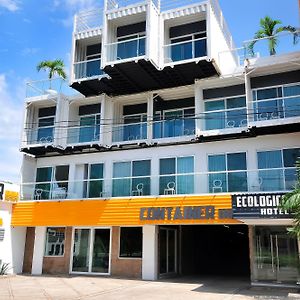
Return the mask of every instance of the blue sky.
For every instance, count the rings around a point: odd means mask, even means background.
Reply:
[[[20,181],[21,155],[18,151],[21,135],[21,126],[23,115],[23,105],[25,94],[25,81],[44,79],[46,74],[36,72],[36,66],[39,61],[46,59],[53,59],[60,58],[64,60],[68,71],[70,58],[73,15],[79,10],[88,8],[101,3],[101,1],[92,0],[0,0],[0,180]],[[237,46],[241,45],[244,40],[251,39],[258,26],[260,18],[266,15],[282,20],[282,23],[299,27],[299,21],[298,0],[288,0],[284,2],[277,0],[253,0],[249,1],[237,0],[219,0],[225,17]]]

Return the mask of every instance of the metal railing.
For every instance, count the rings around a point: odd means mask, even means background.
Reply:
[[[147,126],[148,126],[147,122],[142,122],[140,123],[123,124],[119,125],[113,126],[112,135],[112,139],[113,143],[118,142],[127,142],[147,139]]]
[[[101,58],[96,58],[98,59],[94,59],[77,62],[74,63],[74,76],[75,80],[81,79],[85,79],[93,77],[97,77],[105,74],[103,70],[100,68],[101,64]]]
[[[145,55],[146,51],[145,47],[146,41],[146,37],[144,36],[140,37],[126,40],[112,43],[108,44],[105,45],[106,49],[107,56],[107,60],[110,62],[120,61],[126,59],[137,58]]]
[[[46,126],[48,127],[32,128],[34,129],[25,128],[23,132],[21,145],[24,147],[28,145],[46,145],[53,144],[54,140],[55,128],[55,126]]]
[[[164,59],[165,63],[169,63],[179,61],[198,58],[199,57],[205,57],[207,54],[207,39],[208,38],[204,37],[203,38],[199,38],[192,40],[185,41],[164,45]]]
[[[79,95],[80,93],[70,87],[69,86],[67,81],[61,78],[55,78],[51,79],[35,81],[31,81],[26,83],[26,98],[35,97],[45,95],[53,96],[54,97],[61,93],[68,96]]]
[[[67,144],[75,144],[82,143],[99,142],[100,140],[100,125],[94,125],[92,126],[71,126],[67,128]]]
[[[76,33],[102,27],[103,23],[103,8],[98,8],[96,9],[92,9],[84,11],[81,12],[75,15],[74,29],[74,33]]]
[[[159,121],[155,121],[153,124],[153,138],[156,139],[173,137],[186,136],[191,136],[195,135],[195,117],[188,117],[186,118],[178,118],[170,119]]]
[[[187,6],[189,5],[198,4],[206,1],[192,0],[160,0],[160,11],[162,12],[174,9],[181,7]]]
[[[282,192],[291,190],[296,182],[297,178],[295,168],[275,168],[271,169],[223,171],[200,173],[190,173],[172,174],[152,176],[148,175],[144,176],[109,178],[89,179],[74,181],[54,181],[27,183],[21,184],[21,201],[32,200],[71,199],[106,198],[117,197],[138,197],[145,196],[206,194],[245,192]]]
[[[150,2],[151,0],[113,0],[105,0],[106,2],[106,11],[115,10],[129,6],[136,6]],[[160,0],[156,0],[151,2],[155,4]]]

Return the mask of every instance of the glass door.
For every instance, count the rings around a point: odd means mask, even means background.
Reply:
[[[159,235],[159,270],[160,276],[172,275],[176,274],[177,270],[177,257],[176,259],[177,250],[176,252],[177,246],[177,231],[176,229],[166,228],[160,228]]]
[[[74,233],[73,251],[72,262],[72,272],[77,273],[87,273],[110,274],[110,228],[83,229],[79,228],[75,228]]]
[[[254,270],[254,280],[261,281],[267,281],[279,283],[289,283],[296,284],[299,279],[299,261],[297,240],[287,234],[286,228],[282,227],[257,227],[255,230],[255,247]]]

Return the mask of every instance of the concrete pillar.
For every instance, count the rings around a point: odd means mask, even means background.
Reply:
[[[143,226],[143,244],[142,275],[142,279],[145,280],[157,280],[158,276],[158,226],[154,225],[147,225]]]
[[[32,275],[40,275],[42,274],[42,270],[44,253],[45,246],[46,232],[46,227],[36,227],[35,234],[34,248],[33,252],[32,267]]]
[[[153,134],[153,122],[154,118],[153,103],[153,93],[148,93],[147,98],[147,137],[148,143],[150,143],[152,142]]]
[[[195,116],[196,120],[195,124],[196,128],[196,134],[197,136],[201,135],[201,132],[204,131],[204,123],[205,125],[204,118],[204,113],[203,115],[204,109],[203,89],[200,84],[196,82],[195,87]]]

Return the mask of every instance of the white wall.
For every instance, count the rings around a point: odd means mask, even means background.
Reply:
[[[13,273],[18,273],[22,272],[23,258],[25,242],[26,234],[26,228],[22,227],[16,228],[12,228],[11,225],[12,207],[12,203],[0,201],[0,219],[2,219],[2,225],[0,228],[5,230],[4,235],[4,240],[0,242],[0,259],[4,263],[8,263],[10,268],[8,272],[12,274]]]
[[[34,246],[32,264],[32,275],[41,275],[42,273],[43,260],[45,248],[46,231],[46,227],[36,227],[35,230],[35,235]]]
[[[143,228],[143,244],[142,267],[142,279],[145,280],[157,280],[158,274],[158,226],[152,225],[144,225]]]

